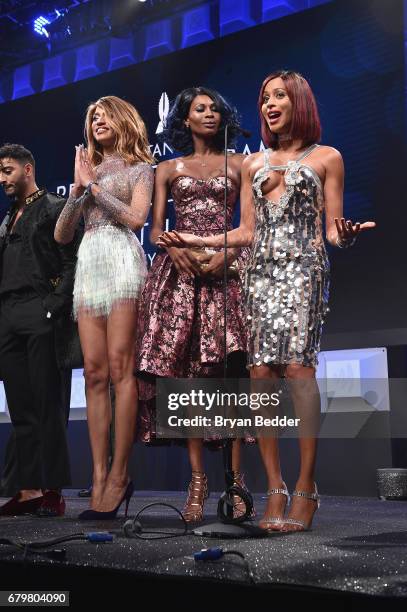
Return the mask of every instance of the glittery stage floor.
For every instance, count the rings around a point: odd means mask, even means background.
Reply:
[[[161,584],[166,592],[172,585],[205,585],[205,593],[233,586],[233,592],[273,589],[285,597],[290,593],[302,598],[311,595],[314,599],[322,595],[342,600],[347,607],[349,602],[362,601],[364,596],[375,597],[374,602],[383,602],[383,598],[392,598],[393,604],[407,605],[407,502],[383,502],[369,498],[323,496],[312,532],[272,536],[255,540],[217,540],[190,535],[156,541],[143,541],[127,538],[120,532],[125,520],[123,516],[112,522],[81,523],[75,518],[88,504],[88,500],[78,498],[75,491],[66,491],[67,512],[64,518],[44,519],[32,517],[0,518],[0,537],[29,541],[45,540],[85,531],[115,530],[116,536],[112,543],[95,544],[84,541],[73,541],[57,545],[67,552],[63,561],[30,554],[23,558],[23,552],[8,546],[0,546],[0,577],[2,588],[36,584],[65,586],[69,590],[89,578],[89,584],[97,577],[100,589],[112,587],[120,574],[122,583],[149,587]],[[163,492],[136,492],[131,502],[129,516],[134,516],[144,505],[158,501],[171,503],[181,509],[185,493]],[[176,532],[181,522],[168,508],[156,507],[146,512],[148,528]],[[221,546],[225,550],[237,550],[244,554],[247,564],[240,557],[228,555],[217,561],[195,562],[193,553],[209,546]],[[217,494],[212,494],[205,507],[205,523],[216,521]],[[257,515],[261,516],[266,500],[258,494],[255,498]]]

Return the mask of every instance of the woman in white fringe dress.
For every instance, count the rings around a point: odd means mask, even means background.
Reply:
[[[128,462],[134,438],[137,408],[137,384],[133,374],[138,303],[147,272],[145,255],[134,231],[143,227],[149,211],[153,186],[152,156],[150,152],[145,125],[134,106],[116,96],[106,96],[88,106],[85,124],[86,149],[81,145],[76,148],[74,186],[58,221],[55,231],[55,239],[64,245],[72,240],[75,228],[83,215],[85,226],[85,234],[79,250],[74,289],[74,316],[77,320],[84,359],[88,425],[93,459],[93,476],[91,509],[80,514],[80,519],[114,518],[122,502],[126,500],[126,511],[134,488],[128,476]],[[108,472],[109,428],[112,416],[109,392],[110,379],[114,386],[116,398],[115,413],[115,452],[112,466]]]

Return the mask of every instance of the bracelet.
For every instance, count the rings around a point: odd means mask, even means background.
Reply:
[[[91,189],[92,185],[98,185],[98,182],[96,181],[90,181],[87,185],[84,193],[85,193],[87,197],[91,192]]]
[[[83,194],[74,200],[74,204],[77,206],[83,205],[82,204],[86,198],[88,194],[87,195],[86,190]]]
[[[336,242],[336,246],[341,249],[344,249],[352,247],[355,243],[356,241],[356,237],[349,241],[345,241],[345,242],[340,241],[339,237],[337,237]]]

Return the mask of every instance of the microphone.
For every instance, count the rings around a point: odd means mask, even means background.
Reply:
[[[246,138],[250,138],[252,136],[252,132],[246,129],[239,126],[235,126],[238,131]]]
[[[250,138],[252,134],[252,132],[246,129],[235,123],[229,123],[227,127],[232,128],[238,132],[246,138]]]

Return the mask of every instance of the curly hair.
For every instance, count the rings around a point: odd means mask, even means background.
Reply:
[[[214,137],[213,142],[214,147],[219,151],[223,151],[224,147],[225,131],[225,126],[228,125],[228,148],[234,147],[238,135],[240,126],[238,113],[236,108],[231,106],[219,92],[202,86],[187,88],[180,92],[176,98],[172,106],[168,115],[165,128],[162,136],[174,149],[187,155],[193,152],[193,141],[191,131],[185,126],[185,120],[188,116],[191,105],[194,99],[200,95],[205,95],[212,99],[216,105],[217,109],[221,116],[221,122],[218,131]]]

